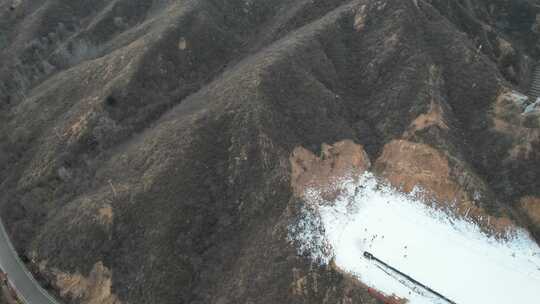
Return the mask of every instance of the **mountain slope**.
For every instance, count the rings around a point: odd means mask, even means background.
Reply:
[[[524,0],[516,7],[509,1],[424,1],[357,0],[353,1],[230,1],[208,0],[178,1],[97,1],[90,6],[84,1],[43,0],[39,1],[0,1],[1,21],[0,116],[0,208],[14,243],[40,279],[69,303],[376,303],[363,286],[334,267],[318,268],[299,255],[287,238],[287,226],[300,199],[294,195],[290,158],[299,146],[319,155],[322,145],[351,140],[362,145],[380,173],[399,186],[407,178],[426,187],[438,198],[454,198],[478,208],[478,213],[510,218],[539,236],[538,216],[540,141],[538,114],[522,115],[512,99],[511,90],[526,91],[535,56],[534,7]],[[416,153],[391,153],[415,148]]]

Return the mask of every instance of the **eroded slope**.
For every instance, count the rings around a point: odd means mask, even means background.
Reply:
[[[299,255],[287,238],[287,228],[299,200],[292,189],[290,156],[301,147],[318,155],[321,145],[347,140],[361,144],[380,171],[400,185],[403,173],[415,177],[411,180],[442,196],[453,196],[496,216],[509,217],[536,232],[539,162],[537,116],[523,116],[519,111],[499,110],[511,106],[502,96],[511,89],[526,88],[534,50],[494,23],[507,8],[507,3],[469,7],[455,0],[448,8],[437,1],[381,0],[333,1],[229,1],[97,1],[89,8],[85,1],[42,1],[0,1],[3,48],[0,53],[1,143],[1,211],[18,248],[41,279],[68,302],[97,303],[376,303],[363,286],[333,268],[318,268]],[[395,151],[414,149],[403,162]],[[423,162],[423,154],[434,156]]]

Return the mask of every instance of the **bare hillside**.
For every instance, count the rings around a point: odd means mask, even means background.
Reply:
[[[512,222],[527,229],[540,241],[540,111],[525,113],[518,92],[527,93],[539,53],[540,8],[531,0],[293,0],[95,0],[0,0],[0,213],[18,250],[41,283],[68,304],[206,303],[379,303],[362,283],[331,265],[319,266],[300,254],[287,235],[304,199],[300,194],[303,183],[324,183],[341,168],[370,162],[375,173],[407,191],[420,184],[438,201],[457,200],[460,213],[471,207],[476,215]]]

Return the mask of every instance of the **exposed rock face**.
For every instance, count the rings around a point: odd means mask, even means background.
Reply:
[[[112,275],[110,270],[103,266],[103,263],[99,262],[95,264],[87,278],[77,273],[72,275],[59,272],[55,273],[56,277],[54,284],[57,289],[61,290],[61,296],[68,298],[74,299],[81,303],[90,304],[122,304],[115,295],[111,294],[112,280]]]
[[[302,197],[308,188],[316,188],[323,192],[322,196],[331,201],[338,193],[335,193],[335,185],[344,179],[353,176],[359,177],[366,170],[371,166],[369,158],[361,145],[360,146],[349,140],[345,140],[337,143],[333,145],[323,144],[320,158],[316,156],[310,151],[302,147],[295,148],[290,159],[291,165],[291,186],[296,196]]]
[[[397,184],[420,184],[447,201],[459,197],[482,212],[534,227],[534,210],[538,202],[519,204],[522,197],[540,196],[540,142],[538,116],[523,115],[500,95],[527,87],[538,37],[532,30],[538,10],[528,1],[351,0],[303,1],[232,0],[78,1],[56,0],[0,1],[0,212],[20,253],[29,257],[38,276],[68,303],[376,303],[361,285],[332,268],[320,269],[298,255],[287,239],[286,225],[299,192],[309,183],[325,184],[341,174],[366,170],[370,158],[381,173]],[[313,175],[304,174],[306,164],[317,169]]]
[[[377,160],[375,167],[376,172],[390,182],[394,187],[399,188],[408,193],[416,187],[423,191],[422,196],[428,200],[441,205],[436,207],[448,209],[461,217],[465,217],[477,223],[488,232],[503,235],[507,229],[511,229],[515,225],[507,215],[502,216],[491,216],[505,214],[503,210],[498,210],[502,206],[493,206],[486,203],[495,200],[490,195],[487,187],[481,179],[477,176],[462,162],[445,154],[439,150],[434,149],[427,145],[400,140],[390,142],[385,146],[381,155]],[[485,210],[490,210],[492,215]]]

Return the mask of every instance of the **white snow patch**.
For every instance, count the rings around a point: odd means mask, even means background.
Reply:
[[[537,98],[535,102],[530,104],[526,106],[523,112],[523,114],[526,114],[534,112],[540,110],[540,98]]]
[[[299,253],[310,257],[318,263],[327,264],[334,258],[337,266],[357,277],[361,282],[386,294],[409,299],[411,304],[436,303],[449,303],[397,276],[388,274],[373,261],[364,258],[363,253],[367,251],[388,264],[459,304],[488,303],[492,304],[525,303],[537,303],[540,298],[540,249],[525,230],[517,229],[508,232],[505,240],[487,235],[474,223],[451,215],[452,213],[430,207],[419,199],[418,193],[404,194],[378,180],[368,172],[357,180],[347,178],[341,182],[342,193],[335,202],[325,202],[314,188],[306,192],[306,204],[301,210],[299,219],[289,227],[289,237],[297,246]]]
[[[512,91],[506,94],[507,98],[508,98],[516,103],[519,107],[523,108],[527,106],[528,103],[530,103],[529,98],[529,97],[523,94],[516,91]]]

